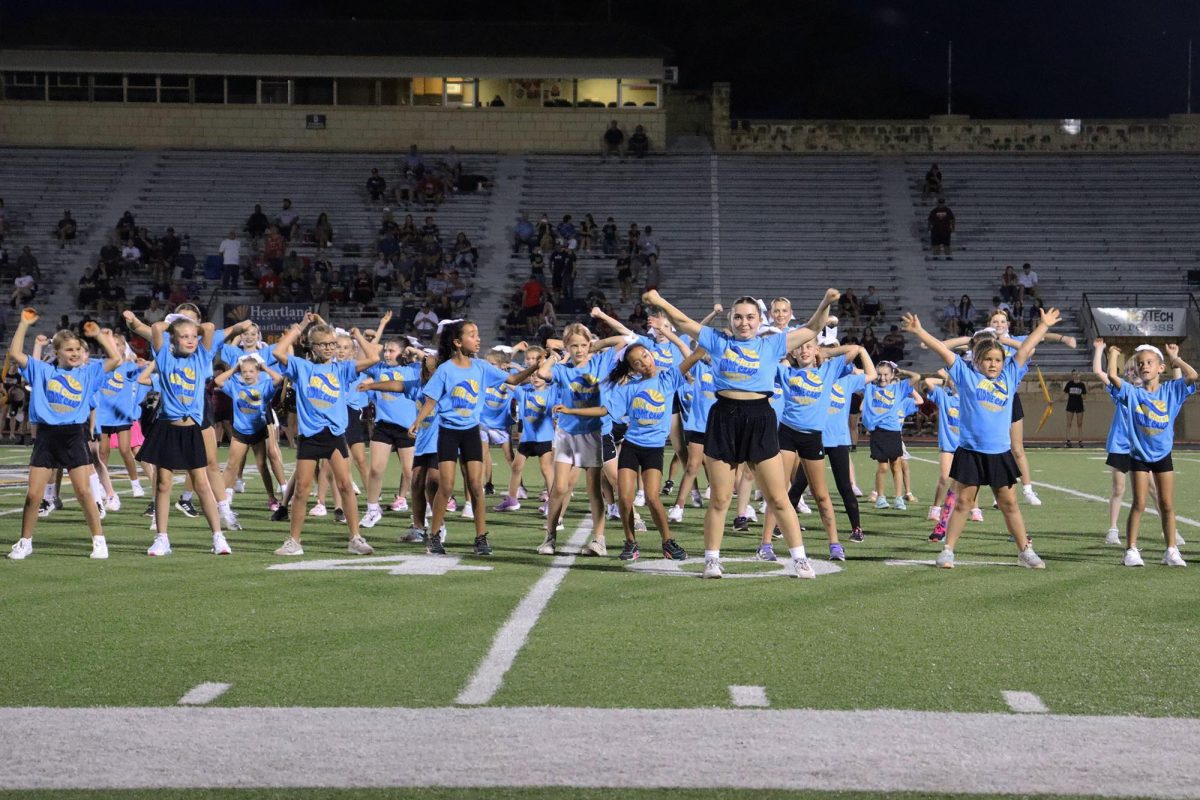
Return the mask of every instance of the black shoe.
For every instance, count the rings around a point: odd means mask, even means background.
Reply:
[[[427,554],[436,555],[445,555],[446,553],[440,534],[434,533],[430,533],[426,539],[426,550]]]
[[[286,521],[289,519],[289,514],[287,505],[281,503],[276,510],[272,512],[270,519],[275,522]]]
[[[853,542],[863,542],[865,537],[864,533],[860,527],[855,527],[852,531],[849,536],[849,540]]]
[[[671,560],[682,561],[687,559],[687,553],[673,538],[665,540],[662,544],[662,550],[664,558]]]
[[[152,500],[147,506],[142,515],[144,517],[153,517],[155,514],[155,504]]]
[[[346,524],[347,520],[343,509],[339,508],[335,508],[334,517],[334,521],[337,523]]]
[[[182,499],[175,504],[176,508],[186,516],[190,518],[195,518],[199,516],[199,513],[190,500],[184,500]]]
[[[675,484],[673,480],[668,479],[662,486],[661,493],[664,497],[672,494],[675,488]]]
[[[48,516],[52,511],[52,506],[50,502],[44,499],[39,503],[38,512],[38,516],[43,517]]]
[[[627,561],[639,559],[640,554],[638,543],[634,540],[625,540],[623,549],[617,558]]]
[[[736,516],[732,527],[734,531],[743,532],[747,532],[749,529],[749,518],[742,516]]]
[[[475,537],[473,551],[475,555],[483,556],[492,555],[493,551],[488,539],[487,532],[481,536]]]
[[[489,482],[484,484],[484,491],[485,495],[495,495],[495,489],[493,483]]]
[[[53,506],[54,510],[62,510],[64,507],[61,497],[56,494],[51,502]]]

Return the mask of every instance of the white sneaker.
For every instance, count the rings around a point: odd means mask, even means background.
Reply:
[[[893,508],[897,510],[906,510],[907,506],[904,497],[899,496],[894,499]]]
[[[1110,545],[1119,545],[1121,542],[1119,528],[1110,528],[1106,535],[1105,544]]]
[[[720,579],[723,575],[723,569],[718,558],[706,558],[704,569],[702,576],[705,579]]]
[[[1167,566],[1178,567],[1186,567],[1187,565],[1176,546],[1171,548],[1167,548],[1162,559],[1162,563]]]
[[[955,567],[955,557],[954,552],[948,549],[943,549],[937,557],[935,563],[938,568],[951,569]]]
[[[803,579],[814,579],[816,575],[815,571],[807,558],[794,558],[792,561],[795,573],[795,577]]]
[[[970,515],[970,521],[975,522],[984,522],[983,512],[981,508],[976,507],[971,510]]]
[[[705,500],[711,499],[711,486],[707,486],[704,491],[703,496]]]
[[[1026,500],[1031,506],[1041,506],[1042,502],[1036,493],[1031,484],[1024,486],[1023,493]]]
[[[216,555],[230,555],[232,551],[223,533],[217,532],[212,534],[212,553]]]
[[[690,495],[690,500],[692,507],[697,508],[703,507],[702,497],[699,491],[693,488]]]
[[[243,479],[236,479],[234,486],[234,491],[237,493],[245,493],[245,483]]]
[[[360,520],[360,527],[367,528],[373,528],[378,522],[382,520],[382,511],[379,509],[369,508]]]
[[[121,505],[120,497],[114,494],[108,497],[105,502],[105,507],[107,511],[115,512],[120,511]]]
[[[1187,544],[1182,535],[1177,532],[1176,537],[1177,543],[1177,547],[1181,547]]]
[[[620,519],[620,511],[618,503],[612,503],[607,506],[607,518],[610,520],[615,520]]]
[[[374,551],[372,546],[361,535],[350,538],[347,549],[349,553],[361,555],[371,555]]]
[[[811,508],[806,503],[802,497],[798,502],[796,508],[798,513],[807,515],[813,513]]]
[[[880,509],[886,509],[890,508],[887,498],[883,496],[879,496],[874,500],[875,508]]]
[[[1137,548],[1130,548],[1125,551],[1125,554],[1123,560],[1123,566],[1130,567],[1140,567],[1144,566],[1144,562]]]
[[[856,484],[852,484],[852,492],[854,496],[859,497],[863,496],[863,493],[860,487]]]
[[[362,493],[362,491],[358,485],[352,481],[352,487],[354,495],[358,495]]]
[[[635,496],[633,504],[636,507],[645,507],[645,495],[644,490],[638,490]]]
[[[1045,569],[1045,562],[1036,554],[1031,545],[1027,545],[1026,548],[1019,553],[1018,561],[1020,566],[1031,569]]]
[[[555,555],[556,537],[552,535],[547,535],[538,547],[536,552],[540,555]]]
[[[581,553],[586,555],[602,557],[607,556],[606,540],[602,537],[595,537],[583,547]]]
[[[98,511],[99,519],[104,520],[107,514],[107,508],[105,502],[96,501],[96,506]]]
[[[145,497],[146,492],[140,483],[131,483],[131,494],[133,498],[141,498]]]
[[[222,523],[225,528],[232,531],[239,531],[243,530],[243,526],[239,522],[237,514],[231,509],[222,515]]]
[[[168,535],[164,533],[157,534],[151,546],[147,551],[147,555],[152,556],[164,556],[172,554]]]
[[[328,513],[326,506],[322,503],[318,503],[308,510],[307,515],[313,517],[325,517]]]
[[[757,511],[760,513],[766,513],[766,507],[767,505],[765,499],[759,503]]]
[[[305,553],[299,541],[289,537],[283,542],[282,546],[275,550],[274,554],[278,556],[300,556]]]
[[[941,506],[930,506],[929,511],[927,516],[927,520],[932,521],[940,521],[941,511]]]
[[[880,496],[877,492],[873,490],[868,497],[868,502],[875,503]]]
[[[668,511],[667,517],[669,522],[681,523],[684,518],[684,509],[677,505],[673,505]]]
[[[11,549],[8,558],[14,560],[22,560],[31,555],[33,550],[31,538],[25,538],[23,537],[18,539]]]
[[[528,499],[528,495],[527,491],[523,485],[518,485],[516,497],[517,501],[518,500]]]
[[[473,507],[471,502],[468,500],[465,504],[461,513],[462,518],[467,519],[474,519]]]
[[[107,559],[109,555],[105,535],[92,536],[92,550],[89,557],[92,559]]]
[[[746,511],[746,518],[752,522],[758,522],[758,517],[753,506],[748,504]]]
[[[641,516],[635,513],[634,518],[634,532],[641,533],[647,532],[647,528],[645,522]]]

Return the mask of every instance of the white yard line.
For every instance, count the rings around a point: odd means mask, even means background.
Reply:
[[[0,708],[0,790],[267,787],[467,787],[730,788],[933,793],[1080,794],[1173,798],[1197,797],[1200,771],[1200,719],[1072,716],[1042,714],[921,712],[908,710],[837,711],[766,709],[625,709],[480,707],[452,708],[66,708]],[[762,746],[780,742],[805,757],[791,759],[786,769],[762,769]],[[846,742],[853,742],[853,768],[829,768],[847,760]],[[420,742],[467,743],[463,746],[413,747]]]
[[[771,706],[764,687],[760,686],[730,685],[729,690],[732,705],[739,707],[752,707],[765,708]]]
[[[554,557],[549,568],[521,601],[497,634],[487,654],[455,702],[461,705],[480,705],[488,703],[500,688],[504,678],[549,602],[568,573],[592,528],[590,517],[585,516],[563,549],[570,551]]]
[[[1041,714],[1048,713],[1048,709],[1037,695],[1029,692],[1017,691],[1002,691],[1002,695],[1011,710],[1018,713]]]
[[[230,689],[233,684],[205,682],[195,686],[177,701],[180,706],[202,706],[210,703],[217,699]]]

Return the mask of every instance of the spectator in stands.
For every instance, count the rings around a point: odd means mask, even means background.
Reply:
[[[1026,301],[1031,297],[1039,297],[1040,293],[1038,287],[1039,280],[1038,275],[1032,268],[1030,263],[1027,262],[1022,265],[1022,271],[1018,278],[1018,282],[1020,286],[1020,290],[1018,297],[1021,301]]]
[[[596,242],[598,234],[598,227],[595,222],[592,214],[588,213],[579,228],[579,247],[578,249],[580,254],[589,253],[592,247]]]
[[[478,260],[478,251],[472,244],[463,231],[460,231],[456,236],[453,246],[453,263],[455,267],[469,270],[473,272]]]
[[[102,289],[96,307],[99,314],[111,313],[119,316],[125,309],[127,296],[123,287],[118,281],[109,281],[107,285]]]
[[[110,266],[115,266],[119,264],[121,257],[121,249],[117,244],[117,238],[114,230],[107,238],[105,245],[101,247],[99,255],[100,261]]]
[[[650,143],[643,126],[639,124],[630,138],[628,145],[628,152],[637,158],[642,159],[648,151]]]
[[[573,270],[574,255],[568,249],[565,240],[557,238],[554,250],[550,257],[551,281],[551,287],[556,297],[566,297],[565,289],[567,272]]]
[[[631,299],[632,295],[633,269],[632,271],[631,258],[627,255],[622,255],[616,259],[615,266],[619,286],[621,291],[620,301],[623,305]]]
[[[375,295],[373,287],[372,277],[365,271],[361,271],[356,275],[352,296],[353,301],[361,305],[368,305],[373,302]]]
[[[626,251],[634,260],[635,269],[639,265],[637,260],[640,253],[640,246],[641,232],[636,222],[630,224],[627,234]]]
[[[93,308],[99,298],[99,290],[97,286],[95,270],[85,270],[78,281],[76,303],[79,308],[86,309]]]
[[[159,242],[159,250],[161,258],[168,264],[173,265],[177,256],[181,253],[182,245],[181,241],[176,235],[173,227],[168,227],[165,234]]]
[[[648,315],[644,306],[641,302],[636,302],[628,318],[628,325],[633,332],[637,333],[645,333],[647,329]]]
[[[425,166],[423,158],[418,149],[417,145],[411,144],[405,158],[405,168],[406,172],[411,172],[418,178],[425,173]]]
[[[935,162],[925,175],[922,185],[922,198],[925,199],[932,195],[940,195],[942,191],[942,174],[937,164]]]
[[[572,220],[570,213],[563,216],[562,220],[556,227],[556,238],[569,242],[575,239],[578,231]]]
[[[851,318],[854,326],[858,325],[861,312],[861,308],[859,300],[853,289],[848,287],[841,295],[838,302],[839,312],[841,316]]]
[[[456,146],[450,145],[445,156],[441,161],[442,166],[452,187],[456,187],[464,172],[464,167],[460,157],[455,147]]]
[[[604,132],[602,138],[602,160],[606,162],[610,155],[617,155],[623,163],[624,160],[624,152],[623,147],[625,140],[625,136],[623,132],[619,127],[617,120],[612,120],[609,126]]]
[[[72,218],[70,210],[66,210],[63,217],[57,224],[55,234],[58,240],[60,248],[64,248],[67,242],[72,241],[76,238],[77,228],[77,222]]]
[[[258,289],[263,300],[267,302],[273,302],[277,299],[282,283],[281,277],[273,271],[268,270],[258,279]]]
[[[860,307],[862,315],[866,317],[868,325],[873,323],[883,315],[883,308],[881,300],[876,289],[873,285],[869,285],[866,294],[862,299]]]
[[[1016,301],[1020,292],[1020,286],[1018,281],[1018,277],[1012,265],[1007,265],[1002,273],[1000,289],[1000,296],[1005,302],[1012,303]]]
[[[252,213],[243,227],[250,237],[252,243],[256,242],[264,236],[270,228],[270,222],[262,209],[261,204],[256,204]]]
[[[469,286],[461,274],[455,269],[451,269],[448,274],[449,275],[447,296],[452,310],[456,312],[465,307],[469,296]]]
[[[613,217],[609,216],[601,231],[602,243],[602,251],[605,256],[611,257],[617,255],[618,247],[618,228]]]
[[[639,255],[642,263],[646,264],[650,256],[661,257],[660,247],[656,239],[653,235],[653,226],[647,225],[639,240]]]
[[[123,270],[135,270],[140,263],[143,255],[142,251],[132,239],[126,241],[121,250],[121,266]]]
[[[1023,317],[1024,329],[1026,332],[1031,331],[1040,319],[1040,313],[1044,306],[1043,300],[1036,295],[1025,305]]]
[[[292,207],[292,201],[288,198],[284,198],[282,202],[282,206],[274,221],[280,232],[283,235],[290,241],[296,239],[300,234],[300,214]]]
[[[29,303],[37,294],[37,285],[33,275],[27,273],[18,276],[14,281],[14,290],[11,295],[10,306],[16,308],[19,304],[24,305]]]
[[[863,331],[860,344],[867,352],[871,356],[872,360],[881,360],[883,352],[882,344],[876,337],[873,328],[868,325]]]
[[[513,246],[512,251],[513,255],[518,255],[523,247],[531,254],[536,244],[536,231],[534,225],[528,219],[526,214],[523,212],[518,215],[513,231]]]
[[[319,249],[323,249],[328,248],[333,241],[334,237],[334,232],[327,213],[322,212],[315,223],[313,232],[315,241]]]
[[[394,285],[397,277],[397,273],[395,265],[392,261],[381,254],[377,258],[373,267],[374,290],[377,292],[381,291],[381,286],[390,292]]]
[[[134,245],[141,253],[139,260],[143,264],[147,262],[150,258],[155,257],[159,254],[160,250],[159,240],[151,234],[147,228],[141,227],[136,230],[131,240]]]
[[[166,313],[159,299],[152,298],[148,307],[141,313],[141,319],[148,325],[161,321],[165,318]]]
[[[387,185],[386,181],[379,173],[378,168],[372,168],[370,176],[366,182],[366,187],[370,195],[372,202],[379,202],[385,194]]]
[[[287,241],[276,225],[270,225],[265,240],[263,254],[270,268],[277,272],[282,270],[282,264],[287,245]]]
[[[928,224],[931,240],[931,247],[934,260],[938,258],[939,254],[945,256],[947,260],[951,260],[950,250],[951,244],[951,235],[955,229],[955,218],[953,212],[946,204],[944,198],[939,198],[937,204],[928,216]]]
[[[431,206],[435,208],[445,201],[445,183],[433,171],[428,171],[416,181],[416,195],[417,201],[424,208]]]
[[[132,237],[135,232],[136,228],[135,218],[129,210],[126,210],[116,225],[116,231],[121,242],[128,242]]]
[[[969,295],[964,294],[960,299],[957,308],[957,317],[960,333],[960,335],[969,335],[974,334],[977,311]]]
[[[36,279],[40,278],[40,271],[37,259],[32,253],[30,246],[24,246],[21,253],[16,260],[15,264],[17,275],[32,275]]]
[[[432,236],[435,240],[440,241],[440,228],[436,225],[432,216],[426,216],[423,225],[419,231],[422,238]]]
[[[329,286],[325,272],[315,270],[308,284],[310,299],[314,302],[325,302]]]
[[[383,214],[378,232],[381,236],[387,234],[398,234],[400,229],[399,225],[394,218],[394,215],[390,207],[385,206],[383,210]]]
[[[219,246],[219,251],[222,261],[221,289],[226,290],[235,290],[239,289],[240,265],[240,242],[237,237],[237,230],[231,229],[226,237]]]
[[[418,336],[425,341],[431,341],[433,336],[436,331],[439,320],[438,315],[434,312],[430,303],[426,301],[421,304],[420,310],[414,318],[413,324]]]
[[[531,272],[530,278],[521,286],[521,312],[528,332],[532,333],[536,330],[544,299],[545,290],[544,279],[536,272]]]
[[[903,334],[901,334],[897,325],[891,325],[889,332],[882,340],[882,351],[884,359],[897,363],[901,362],[905,356],[905,340]]]
[[[187,302],[191,299],[186,287],[182,282],[177,280],[173,284],[169,295],[167,299],[168,304],[172,310],[181,303]]]
[[[656,254],[651,253],[646,260],[645,265],[645,292],[659,288],[661,283],[661,274],[658,262],[658,258]]]
[[[544,284],[545,282],[545,276],[544,267],[545,263],[544,256],[540,247],[536,247],[530,255],[530,264],[531,270],[535,278]]]

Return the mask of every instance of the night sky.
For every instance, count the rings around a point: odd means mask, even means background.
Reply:
[[[0,25],[17,26],[34,14],[105,13],[136,23],[142,15],[245,18],[275,11],[317,23],[324,18],[446,19],[450,7],[464,25],[489,20],[529,21],[534,39],[537,21],[602,22],[608,14],[661,41],[671,54],[667,63],[679,65],[683,87],[702,88],[719,79],[733,82],[734,117],[777,118],[876,118],[921,117],[946,110],[946,45],[953,38],[953,111],[977,117],[1037,118],[1161,117],[1186,110],[1188,39],[1195,38],[1196,75],[1200,78],[1200,2],[1156,0],[984,0],[889,2],[866,0],[748,0],[706,3],[674,0],[526,0],[505,3],[474,0],[417,4],[387,0],[308,0],[253,4],[243,0],[89,0],[6,0],[0,4]],[[1200,112],[1200,84],[1192,92]]]

